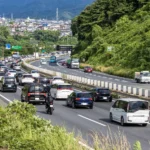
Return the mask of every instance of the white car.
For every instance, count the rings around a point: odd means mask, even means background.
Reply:
[[[19,85],[22,85],[30,83],[34,83],[35,79],[33,78],[31,74],[23,74],[23,75],[19,80]]]
[[[13,77],[17,76],[16,75],[16,70],[8,70],[6,74],[6,76]]]
[[[68,97],[73,91],[72,85],[71,85],[67,83],[61,83],[57,84],[53,84],[51,87],[50,92],[51,96],[55,99],[67,99]]]
[[[61,78],[63,77],[54,76],[52,80],[49,82],[52,84],[56,84],[59,83],[57,84],[61,83],[65,83],[63,79]]]
[[[142,124],[142,126],[147,126],[147,125],[149,122],[149,103],[147,101],[139,99],[129,98],[121,98],[123,99],[116,100],[116,101],[113,105],[110,110],[110,120],[112,121],[116,121],[120,123],[121,123],[122,127],[125,124]]]
[[[31,74],[33,78],[39,78],[40,77],[40,73],[36,70],[31,70]]]
[[[45,58],[41,58],[40,62],[42,65],[47,64],[47,60]]]
[[[21,70],[21,66],[17,64],[13,66],[13,69],[19,71]]]

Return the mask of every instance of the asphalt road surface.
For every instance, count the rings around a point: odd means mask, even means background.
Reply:
[[[146,126],[148,127],[143,127],[139,125],[127,125],[123,127],[119,124],[114,122],[113,123],[109,121],[109,111],[111,106],[114,101],[112,103],[106,102],[95,102],[93,109],[87,109],[83,108],[73,109],[69,107],[66,107],[66,103],[64,100],[60,101],[55,100],[54,103],[55,109],[53,115],[50,115],[46,114],[45,107],[44,105],[35,105],[37,109],[37,115],[48,120],[51,120],[52,124],[55,125],[64,126],[68,132],[73,131],[74,131],[76,136],[79,133],[81,133],[83,138],[88,141],[89,146],[93,144],[92,140],[89,136],[93,134],[94,132],[99,133],[107,134],[109,127],[112,132],[117,133],[118,129],[126,135],[130,143],[133,144],[137,139],[141,142],[143,150],[148,150],[150,147],[149,143],[150,139],[150,125]],[[11,101],[16,100],[14,99],[20,100],[21,90],[22,86],[18,86],[17,92],[16,93],[4,92],[0,92],[0,96],[2,100],[3,99],[7,101]],[[53,66],[45,65],[44,64],[43,68],[53,68]],[[58,68],[59,70],[63,70],[63,69],[56,66],[54,66],[54,68]],[[33,63],[36,66],[40,65],[38,64],[40,63],[37,62]]]

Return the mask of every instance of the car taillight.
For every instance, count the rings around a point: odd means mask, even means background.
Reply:
[[[32,94],[28,93],[28,97],[29,96]]]
[[[92,100],[92,98],[89,98],[89,100]]]
[[[75,100],[80,100],[80,98],[76,98]]]
[[[45,97],[46,97],[46,93],[42,93]]]
[[[62,88],[57,88],[57,90],[62,90]]]

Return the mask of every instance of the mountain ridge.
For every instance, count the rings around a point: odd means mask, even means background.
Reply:
[[[93,0],[53,0],[23,0],[25,1],[15,0],[12,1],[8,0],[0,0],[0,15],[4,14],[6,18],[7,17],[11,17],[10,16],[12,12],[14,16],[14,18],[27,18],[28,16],[32,18],[40,18],[55,19],[56,13],[56,8],[60,9],[59,10],[59,19],[71,19],[80,13],[85,7],[95,1]]]

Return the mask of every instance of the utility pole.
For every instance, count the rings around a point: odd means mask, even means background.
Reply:
[[[13,13],[11,13],[11,20],[13,20]]]
[[[59,17],[58,7],[56,10],[56,20],[58,23]]]

